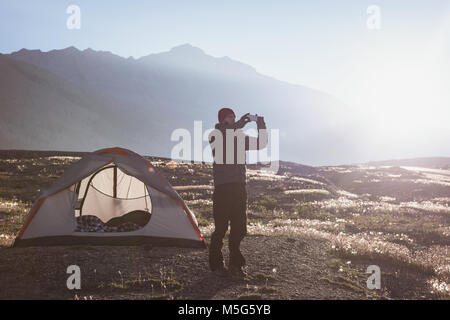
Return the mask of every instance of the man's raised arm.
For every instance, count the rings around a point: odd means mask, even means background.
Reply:
[[[258,117],[256,122],[257,122],[258,137],[253,137],[246,135],[245,138],[245,150],[258,150],[263,149],[267,146],[268,142],[268,139],[266,125],[264,121],[264,117]]]

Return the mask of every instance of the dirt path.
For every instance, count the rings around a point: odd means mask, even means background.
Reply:
[[[90,296],[94,299],[256,299],[365,299],[372,296],[364,289],[366,276],[353,269],[354,280],[341,281],[343,272],[338,260],[327,252],[329,245],[323,241],[295,239],[284,237],[250,236],[243,241],[242,248],[248,263],[247,271],[249,275],[244,279],[223,278],[213,274],[208,270],[207,250],[180,248],[125,247],[60,247],[38,248],[0,248],[0,299],[73,299],[75,294],[81,298]],[[81,290],[70,291],[66,287],[67,277],[66,268],[74,263],[81,268]],[[226,259],[228,250],[224,250]]]

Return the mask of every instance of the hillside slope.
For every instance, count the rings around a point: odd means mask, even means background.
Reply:
[[[73,47],[45,52],[23,49],[6,56],[21,62],[25,62],[46,70],[68,81],[81,90],[86,90],[111,101],[121,110],[129,111],[121,119],[121,123],[135,143],[127,146],[141,153],[149,153],[161,156],[169,156],[174,143],[170,141],[171,132],[179,127],[193,131],[193,120],[203,120],[203,129],[213,128],[219,107],[229,106],[235,109],[239,116],[246,112],[257,113],[264,116],[270,129],[278,129],[280,138],[280,159],[307,163],[323,163],[332,158],[336,162],[350,162],[349,153],[356,159],[364,152],[364,132],[358,123],[352,122],[352,113],[348,113],[348,107],[329,95],[319,91],[277,80],[259,73],[252,67],[226,57],[216,58],[191,45],[183,45],[166,52],[154,54],[137,59],[120,57],[111,53],[89,49],[81,51]],[[150,149],[146,141],[137,141],[139,136],[149,136],[158,147]],[[99,102],[96,108],[104,113],[110,113],[109,103]],[[81,150],[73,140],[63,150]],[[8,140],[16,148],[24,148],[23,144]],[[49,141],[46,149],[59,150]],[[15,101],[16,96],[7,96],[5,102]],[[106,117],[99,125],[105,128],[108,124]],[[67,118],[54,116],[60,121],[68,121]],[[29,91],[27,95],[31,97],[37,92]],[[24,102],[23,108],[33,108]],[[46,102],[53,102],[49,95]],[[13,133],[20,137],[20,130]],[[56,99],[53,104],[60,103]]]

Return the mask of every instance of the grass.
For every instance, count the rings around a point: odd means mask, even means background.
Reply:
[[[205,217],[201,216],[197,216],[196,218],[199,226],[206,226],[210,225],[211,222],[210,219],[206,219]]]
[[[13,242],[16,234],[20,229],[24,222],[25,217],[29,210],[30,204],[18,200],[15,196],[11,199],[0,198],[0,246],[10,246]]]
[[[362,293],[366,295],[367,296],[377,297],[377,295],[368,290],[363,287],[357,282],[353,280],[347,278],[343,276],[338,276],[334,279],[332,279],[325,277],[321,278],[320,280],[324,281],[330,284],[342,287],[353,291],[358,293]]]
[[[251,294],[245,294],[239,295],[237,299],[240,300],[261,300],[262,298],[261,294],[253,293]]]
[[[351,261],[345,262],[338,258],[334,259],[331,259],[328,264],[335,270],[337,275],[333,277],[323,277],[319,280],[327,282],[333,285],[339,286],[353,291],[359,293],[361,293],[368,297],[380,297],[381,291],[373,291],[368,289],[366,285],[367,275],[366,274],[356,270],[351,266]]]
[[[278,291],[275,287],[271,286],[262,286],[264,287],[260,287],[258,290],[259,293],[263,293],[268,294],[274,293]]]
[[[432,277],[443,287],[450,282],[450,272],[444,269],[450,265],[448,261],[448,247],[450,243],[450,214],[445,210],[450,191],[450,186],[421,183],[422,194],[417,194],[417,181],[434,178],[401,171],[402,177],[388,175],[396,172],[385,169],[361,169],[355,166],[319,168],[317,172],[325,178],[313,175],[299,177],[282,164],[284,176],[264,175],[254,170],[248,176],[248,209],[249,235],[256,234],[327,240],[333,248],[329,253],[340,259],[371,259]],[[49,187],[77,158],[53,157],[49,154],[32,152],[11,158],[0,152],[0,246],[6,247],[11,246],[25,219],[26,215],[41,191]],[[168,270],[156,277],[117,277],[94,285],[119,291],[136,290],[154,290],[154,296],[169,297],[169,293],[181,290],[182,286]],[[157,162],[157,166],[173,185],[212,185],[212,169],[209,164],[180,164],[174,171],[167,168],[167,159],[147,158]],[[188,202],[203,230],[212,230],[212,190],[180,190],[180,194]],[[332,181],[337,187],[357,195],[333,194],[329,196],[309,194],[285,194],[284,190],[316,189],[332,190],[326,179]],[[323,280],[354,290],[358,290],[353,278],[343,279],[340,277]],[[271,289],[267,283],[275,280],[274,275],[257,272],[250,279]],[[258,298],[261,292],[253,293]]]
[[[164,294],[162,295],[152,295],[147,298],[150,300],[170,300],[174,298],[173,296]]]
[[[278,201],[273,197],[269,195],[265,194],[260,194],[256,199],[259,205],[259,206],[263,207],[268,211],[272,211],[278,207]]]
[[[119,281],[111,282],[108,286],[109,289],[119,291],[123,291],[124,293],[131,292],[150,292],[151,294],[147,296],[147,299],[152,300],[171,300],[176,299],[178,295],[183,287],[181,283],[170,277],[160,279],[153,278],[141,279],[134,279],[128,280],[121,282]],[[98,289],[102,289],[105,287],[103,285],[98,287]]]
[[[259,282],[266,282],[270,280],[272,281],[276,280],[275,276],[271,275],[273,274],[268,274],[261,272],[256,272],[252,275],[251,279],[252,281]]]

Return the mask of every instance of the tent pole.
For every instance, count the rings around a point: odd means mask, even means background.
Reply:
[[[117,198],[117,166],[114,166],[114,174],[113,181],[114,179],[113,186],[113,197],[116,198]]]

